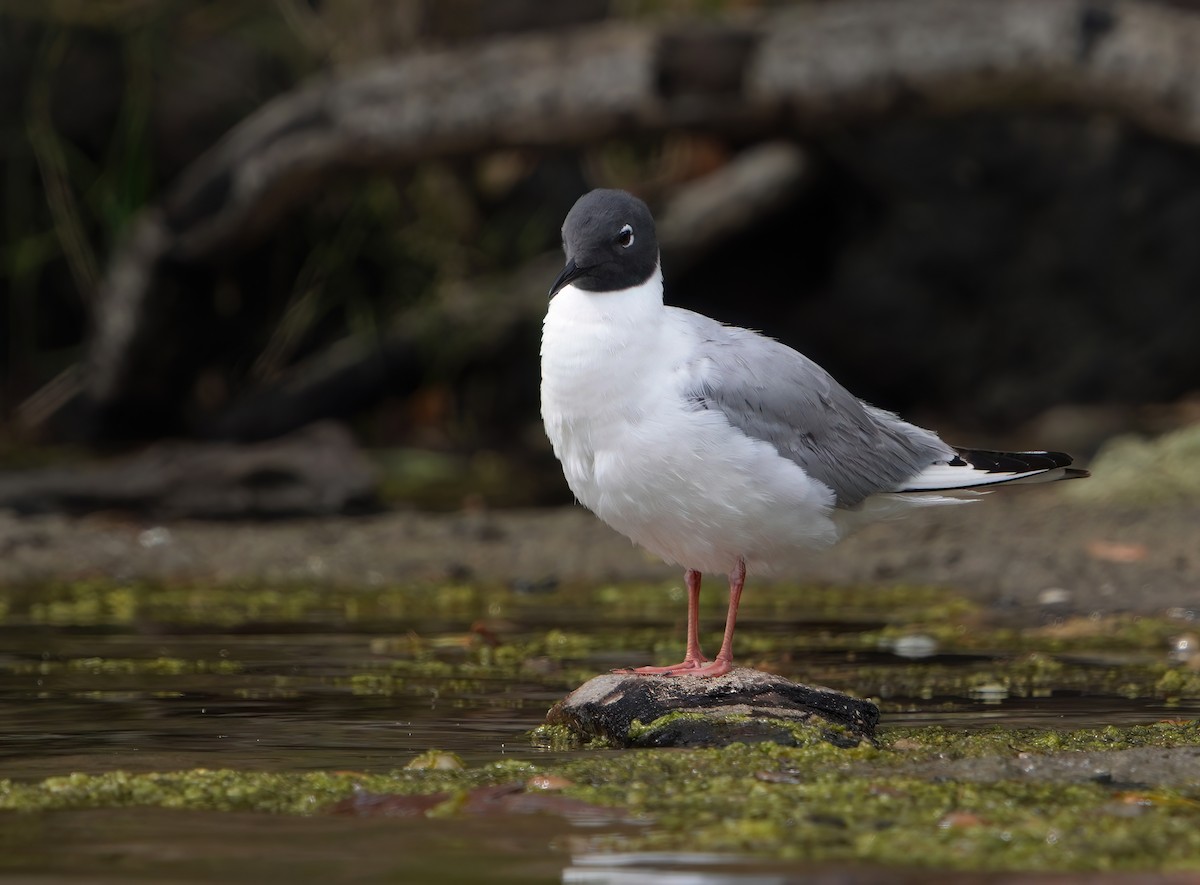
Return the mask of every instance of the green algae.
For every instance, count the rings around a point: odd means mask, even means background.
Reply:
[[[628,745],[634,747],[677,746],[676,732],[681,729],[690,741],[715,746],[736,742],[769,742],[789,746],[804,747],[820,742],[846,748],[856,746],[865,739],[845,726],[823,720],[805,721],[772,716],[722,712],[717,708],[701,711],[675,710],[646,723],[634,719],[627,732]]]
[[[769,854],[794,861],[850,861],[891,866],[922,866],[956,869],[1197,869],[1200,865],[1200,840],[1195,829],[1200,817],[1193,810],[1158,806],[1136,820],[1103,812],[1111,798],[1101,787],[1013,784],[982,787],[899,778],[880,779],[868,784],[855,780],[821,778],[806,784],[751,787],[734,803],[714,803],[689,818],[691,844],[704,844],[707,850]],[[662,829],[642,839],[643,849],[679,849],[679,834]],[[956,816],[973,821],[968,825],[946,824]]]
[[[1170,701],[1200,697],[1200,673],[1166,659],[1121,661],[1111,660],[1066,659],[1042,653],[948,663],[912,663],[857,667],[839,683],[839,688],[877,699],[886,710],[889,698],[921,698],[954,697],[996,701],[1009,697],[1049,697],[1056,692],[1070,691],[1099,696],[1160,699]]]
[[[613,743],[598,735],[585,740],[578,732],[564,725],[558,724],[542,724],[532,730],[529,735],[532,746],[545,750],[562,751],[584,749],[616,749]]]
[[[81,673],[93,675],[130,675],[171,676],[212,674],[223,675],[235,675],[243,672],[245,666],[239,661],[223,659],[213,660],[191,660],[162,656],[151,658],[111,658],[91,656],[64,660],[46,660],[34,662],[16,662],[5,666],[5,671],[14,674],[26,674],[49,675],[61,673]]]
[[[1002,650],[1006,653],[1033,651],[1077,653],[1099,651],[1104,653],[1166,650],[1181,628],[1180,621],[1167,617],[1127,613],[1105,615],[1072,616],[1048,625],[1033,627],[1021,625],[991,625],[974,614],[958,618],[924,619],[892,624],[857,634],[862,647],[892,648],[902,638],[920,635],[934,639],[939,651],[970,652]]]
[[[642,621],[679,611],[681,589],[676,583],[526,589],[464,584],[367,587],[354,590],[316,586],[264,587],[153,584],[92,581],[4,589],[0,596],[0,621],[11,626],[124,628],[149,624],[216,626],[223,629],[270,624],[319,624],[322,629],[373,631],[353,673],[326,676],[321,683],[360,696],[389,697],[484,693],[499,680],[532,680],[543,686],[569,689],[596,674],[595,659],[617,651],[644,662],[678,659],[680,636]],[[823,682],[851,694],[874,699],[885,710],[904,699],[1042,697],[1061,691],[1175,701],[1200,697],[1200,670],[1166,654],[1181,622],[1167,618],[1130,615],[1077,618],[1033,629],[991,624],[977,607],[944,588],[901,585],[881,588],[783,585],[766,588],[746,604],[737,647],[744,663]],[[2,669],[12,674],[187,675],[238,676],[245,664],[234,659],[187,660],[168,653],[144,660],[90,656],[64,660],[11,660]],[[912,635],[931,641],[940,656],[932,661],[857,659],[858,653],[891,649]],[[813,652],[846,652],[845,662],[789,670],[787,659]],[[242,686],[251,693],[295,693],[311,682],[279,675],[271,685]],[[825,626],[805,632],[774,629],[772,615],[788,613],[788,623],[821,622]],[[548,610],[564,625],[586,622],[587,629],[539,625]],[[434,633],[415,633],[412,624],[439,624]],[[508,618],[516,626],[488,628]],[[705,609],[721,604],[713,593]],[[374,635],[391,627],[395,635]]]
[[[1200,720],[1156,722],[1152,724],[1091,729],[1056,730],[1029,728],[991,728],[975,730],[955,729],[933,726],[916,729],[881,729],[877,738],[880,750],[904,752],[909,758],[963,759],[1007,755],[1020,752],[1041,753],[1120,750],[1150,747],[1162,749],[1200,746]]]
[[[318,624],[327,629],[395,625],[403,631],[394,637],[373,636],[371,652],[429,662],[467,644],[479,666],[510,669],[536,657],[561,662],[608,650],[648,649],[665,656],[678,655],[679,637],[655,625],[676,616],[684,597],[678,582],[590,587],[569,586],[532,592],[504,586],[457,584],[387,586],[350,589],[315,585],[279,586],[125,583],[98,580],[0,588],[0,622],[12,625],[122,627],[152,623],[233,627],[279,623]],[[1171,619],[1131,615],[1072,619],[1066,623],[1035,629],[989,624],[977,605],[944,588],[920,586],[844,587],[772,585],[746,600],[737,648],[744,658],[814,650],[885,650],[907,635],[922,634],[934,640],[939,651],[1068,652],[1134,650],[1161,651],[1182,626]],[[552,627],[532,636],[501,634],[498,641],[484,643],[469,635],[427,636],[411,631],[414,623],[484,624],[512,617],[536,623],[547,610],[566,623],[586,622],[587,630]],[[771,623],[776,615],[801,628],[807,621],[825,625],[817,630],[755,630],[755,620]],[[715,638],[725,602],[716,593],[702,598],[701,611],[717,617],[710,632]],[[597,631],[595,625],[622,625]]]
[[[1063,732],[997,729],[975,732],[941,728],[883,730],[877,747],[867,743],[846,750],[814,738],[794,748],[765,743],[704,750],[653,750],[589,753],[549,766],[507,761],[467,769],[434,764],[446,755],[432,751],[414,766],[384,774],[348,772],[275,773],[200,770],[137,775],[119,772],[49,778],[35,783],[0,782],[0,808],[19,811],[140,806],[313,815],[358,792],[401,795],[449,794],[451,798],[428,813],[452,825],[466,791],[488,785],[528,781],[535,774],[551,774],[568,782],[563,794],[649,824],[635,832],[598,830],[590,839],[594,849],[687,851],[698,843],[713,851],[742,852],[808,862],[835,861],[958,869],[1043,870],[1200,870],[1200,783],[1186,789],[1145,788],[1135,792],[1097,782],[1063,783],[999,781],[983,783],[917,777],[906,771],[913,759],[965,759],[1014,754],[1200,746],[1200,723],[1192,722]]]
[[[457,584],[387,586],[350,589],[312,585],[282,586],[231,586],[200,584],[115,583],[99,580],[0,588],[0,622],[12,625],[122,627],[152,623],[233,627],[279,623],[318,624],[328,629],[394,625],[401,630],[395,637],[373,636],[371,651],[430,665],[458,649],[466,651],[465,664],[509,673],[534,658],[562,662],[612,650],[650,649],[663,656],[678,655],[679,637],[655,624],[676,616],[684,596],[678,582],[541,589],[536,592],[500,586]],[[745,600],[737,650],[745,657],[765,657],[814,649],[864,651],[889,648],[906,636],[920,633],[934,640],[940,652],[987,651],[1065,653],[1092,651],[1163,651],[1182,625],[1169,619],[1131,615],[1073,619],[1064,624],[1035,629],[989,624],[978,606],[946,589],[926,586],[848,587],[773,585]],[[502,633],[496,641],[485,642],[465,628],[513,617],[536,624],[547,610],[566,623],[587,622],[587,630],[556,626],[531,634]],[[755,629],[755,620],[771,622],[776,614],[797,625],[818,621],[826,626],[811,631]],[[412,631],[411,624],[432,622],[461,625],[464,634],[427,636]],[[720,593],[702,598],[702,612],[724,615]],[[597,630],[594,624],[622,626]]]
[[[0,781],[0,810],[148,807],[314,815],[355,793],[452,796],[431,813],[452,826],[467,790],[522,781],[541,771],[571,781],[564,794],[648,822],[635,833],[596,833],[595,844],[683,851],[695,846],[794,859],[978,869],[1198,869],[1198,789],[1147,788],[1135,794],[1102,784],[972,783],[913,773],[912,767],[992,757],[1200,745],[1196,723],[1168,723],[1069,731],[1022,729],[880,729],[877,744],[841,749],[814,731],[800,729],[789,747],[766,744],[710,750],[596,751],[553,727],[538,728],[533,746],[576,755],[547,765],[501,763],[457,770],[403,769],[384,774],[351,772],[281,773],[202,769],[152,774],[74,774],[32,782]],[[157,694],[177,687],[158,678],[203,676],[208,690],[223,690],[236,697],[302,697],[306,692],[340,690],[352,695],[463,698],[517,682],[570,689],[597,671],[596,656],[613,650],[678,659],[680,637],[644,621],[681,607],[680,587],[673,583],[520,592],[511,588],[465,585],[345,589],[129,585],[98,582],[4,591],[5,624],[112,628],[161,623],[210,625],[309,624],[361,634],[351,671],[260,675],[236,654],[208,659],[174,654],[101,657],[92,653],[7,661],[3,672],[44,676],[51,691],[57,678],[78,695],[118,694],[145,676]],[[1168,640],[1182,625],[1164,618],[1077,619],[1032,631],[988,624],[979,609],[942,588],[820,588],[769,587],[748,607],[738,649],[753,660],[780,663],[799,650],[837,651],[845,661],[803,676],[884,701],[902,697],[968,696],[991,689],[1013,696],[1038,696],[1065,689],[1142,698],[1200,698],[1200,673],[1167,657]],[[941,652],[962,653],[963,660],[876,664],[878,649],[914,633],[931,636]],[[822,619],[826,626],[805,634],[754,625],[784,612],[789,624]],[[489,619],[493,635],[468,627],[475,619]],[[720,611],[719,593],[705,605],[706,618]],[[412,624],[438,625],[418,634]]]
[[[550,609],[566,614],[582,614],[591,622],[598,611],[616,618],[656,617],[676,611],[684,597],[679,581],[592,586],[567,586],[531,591],[495,585],[442,583],[347,588],[312,584],[274,585],[132,582],[124,583],[98,579],[0,588],[0,619],[16,624],[120,626],[146,621],[233,626],[266,622],[353,624],[436,618],[497,618]],[[925,586],[843,587],[776,585],[746,600],[744,610],[752,616],[786,613],[794,620],[840,617],[853,621],[888,611],[887,621],[939,621],[967,616],[975,606],[945,589]],[[725,603],[718,593],[702,598],[701,611],[722,615]]]
[[[636,742],[655,734],[666,728],[682,723],[692,723],[707,722],[717,718],[723,721],[733,723],[742,723],[750,721],[750,717],[743,714],[731,714],[723,715],[681,711],[672,711],[648,723],[635,719],[631,722],[628,731],[628,735],[631,741]]]
[[[653,819],[657,825],[637,841],[638,848],[668,850],[701,843],[709,850],[747,852],[794,859],[980,869],[1093,869],[1200,868],[1200,839],[1194,829],[1200,821],[1200,807],[1184,795],[1171,802],[1152,801],[1133,819],[1120,808],[1106,814],[1109,804],[1122,802],[1118,792],[1096,784],[994,783],[931,782],[886,770],[896,763],[897,752],[863,745],[847,752],[818,743],[797,749],[767,745],[681,753],[634,753],[608,765],[577,763],[561,772],[582,785],[574,794],[591,802],[620,806]],[[919,729],[904,735],[909,744],[922,745]],[[855,769],[870,761],[870,774]]]
[[[526,763],[504,761],[468,771],[434,768],[405,770],[384,774],[333,772],[277,773],[198,769],[187,771],[136,774],[120,771],[92,774],[77,773],[29,784],[0,780],[0,809],[27,811],[75,808],[153,807],[218,811],[248,811],[291,814],[311,814],[325,811],[330,805],[358,791],[413,794],[460,790],[510,781],[519,776],[528,778],[534,768]]]
[[[424,770],[457,771],[466,769],[462,759],[456,754],[440,750],[430,750],[413,759],[405,766],[405,770]]]

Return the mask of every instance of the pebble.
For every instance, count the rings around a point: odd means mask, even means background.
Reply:
[[[1169,656],[1172,661],[1183,663],[1190,662],[1200,654],[1200,636],[1190,633],[1186,633],[1171,638]]]
[[[548,774],[538,774],[530,778],[525,785],[527,789],[533,789],[550,791],[553,790],[560,790],[573,785],[574,782],[566,778],[560,776]]]
[[[1059,587],[1052,587],[1042,590],[1038,595],[1037,600],[1039,605],[1044,606],[1063,606],[1068,605],[1072,602],[1073,594],[1069,590]]]
[[[170,543],[172,539],[170,530],[161,526],[157,526],[140,532],[138,536],[138,543],[144,548],[149,549],[165,545]]]
[[[909,659],[920,659],[934,656],[938,651],[939,645],[936,639],[926,634],[909,634],[897,638],[892,644],[892,650],[895,655]]]
[[[1006,687],[998,683],[987,683],[982,685],[976,686],[971,688],[969,693],[971,697],[986,703],[999,703],[1009,697],[1009,692]]]

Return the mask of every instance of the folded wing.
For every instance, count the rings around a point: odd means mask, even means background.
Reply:
[[[950,447],[935,434],[858,400],[812,360],[768,337],[675,308],[700,339],[692,364],[683,367],[686,381],[683,393],[694,408],[716,410],[744,434],[771,444],[784,457],[796,462],[808,475],[833,489],[839,507],[854,507],[872,495],[905,492],[935,492],[1012,483],[1041,482],[1087,476],[1087,471],[1070,468],[1073,459],[1061,452],[1008,453]]]

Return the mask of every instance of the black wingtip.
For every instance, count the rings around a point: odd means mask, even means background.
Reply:
[[[1039,470],[1049,470],[1069,467],[1073,462],[1073,458],[1066,453],[1045,451],[1009,452],[956,448],[959,457],[976,469],[983,470],[990,473],[1018,473]],[[1066,472],[1072,478],[1082,478],[1088,472],[1076,469]]]

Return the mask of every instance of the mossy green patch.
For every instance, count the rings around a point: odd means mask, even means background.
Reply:
[[[879,748],[865,744],[847,751],[819,741],[795,748],[772,745],[734,746],[719,750],[621,753],[572,763],[559,772],[580,785],[571,793],[590,802],[621,807],[656,824],[634,842],[641,849],[682,850],[700,843],[708,850],[746,852],[807,861],[832,861],[970,869],[1200,869],[1200,806],[1194,794],[1155,789],[1135,796],[1097,784],[933,782],[901,773],[914,754],[930,758],[1012,754],[1014,745],[1036,752],[1051,746],[1048,734],[997,729],[982,735],[936,728],[885,732]],[[1114,749],[1138,746],[1195,746],[1200,740],[1196,723],[1059,734],[1061,749]],[[629,850],[628,835],[615,844]]]
[[[709,721],[713,716],[708,714],[684,711],[673,711],[646,724],[636,719],[629,725],[628,736],[633,741],[637,741],[655,733],[663,728],[686,722],[702,722]],[[729,722],[745,722],[750,718],[744,715],[731,714],[719,718]]]
[[[975,730],[952,729],[935,726],[916,729],[881,729],[877,737],[881,750],[903,752],[910,758],[962,759],[1022,752],[1043,753],[1094,750],[1120,750],[1147,747],[1166,748],[1200,746],[1200,720],[1186,720],[1121,727],[1111,726],[1095,729],[1058,730],[1027,728],[1012,729],[999,727]]]
[[[364,697],[484,692],[498,680],[533,681],[545,687],[569,689],[610,665],[616,651],[630,663],[678,660],[681,636],[663,626],[680,611],[683,590],[675,583],[525,589],[460,583],[347,589],[307,585],[284,587],[181,585],[89,581],[4,589],[0,594],[0,620],[11,626],[121,630],[155,624],[222,631],[273,629],[272,624],[319,625],[322,631],[364,632],[364,651],[350,672],[324,674],[319,681]],[[1063,691],[1176,701],[1200,697],[1200,671],[1167,654],[1183,625],[1170,619],[1130,615],[1072,618],[1062,623],[1029,629],[989,623],[983,611],[945,589],[918,586],[866,587],[814,587],[778,585],[763,588],[745,606],[737,647],[742,662],[877,700],[883,709],[915,699],[1037,697]],[[235,640],[218,660],[187,660],[165,647],[148,646],[146,657],[12,659],[5,667],[11,673],[153,676],[190,675],[236,676],[244,670]],[[301,673],[240,687],[251,692],[297,692],[314,685]],[[927,661],[878,657],[879,650],[897,649],[914,638],[940,654]],[[776,613],[791,623],[820,622],[819,630],[775,630]],[[815,651],[825,655],[815,667],[805,659]],[[706,622],[709,607],[720,607],[717,593],[706,604]],[[828,652],[845,653],[842,663]]]
[[[189,771],[134,774],[121,771],[90,775],[76,773],[31,784],[0,781],[0,808],[27,811],[53,809],[146,806],[227,811],[250,811],[296,814],[318,813],[357,790],[380,793],[420,794],[472,788],[529,776],[533,769],[526,763],[501,762],[471,770],[424,768],[399,771],[384,775],[348,772],[273,773],[197,769]]]
[[[730,743],[771,742],[788,746],[803,747],[822,742],[841,747],[856,747],[863,738],[846,727],[819,719],[804,721],[773,716],[738,713],[723,713],[718,708],[701,711],[672,711],[648,723],[634,720],[627,731],[628,746],[635,747],[678,746],[697,745],[720,746]]]
[[[31,662],[15,662],[4,669],[13,674],[27,673],[46,675],[61,673],[80,673],[94,675],[172,676],[210,674],[230,675],[242,673],[244,667],[243,663],[232,660],[188,660],[162,656],[144,659],[136,658],[106,658],[91,656],[60,661],[50,660]]]
[[[1053,693],[1069,691],[1101,696],[1133,698],[1152,698],[1169,701],[1200,697],[1200,673],[1167,659],[1118,661],[1063,658],[1039,653],[941,663],[894,663],[857,667],[838,685],[865,696],[879,698],[885,711],[891,698],[970,698],[998,703],[1008,697],[1050,697]]]
[[[346,588],[313,584],[265,585],[129,582],[86,580],[0,588],[0,615],[13,623],[53,626],[120,626],[142,621],[233,626],[266,622],[315,623],[341,625],[448,618],[498,618],[550,610],[566,616],[583,615],[592,623],[597,615],[634,621],[674,614],[682,603],[684,590],[678,581],[537,589],[480,584],[420,584]],[[750,616],[786,613],[795,621],[841,618],[853,623],[866,619],[878,622],[940,621],[965,617],[975,606],[945,589],[924,586],[842,587],[775,585],[748,598],[743,608]],[[703,611],[723,614],[725,603],[718,593],[702,598]],[[564,653],[570,651],[571,634],[565,631],[556,638]]]
[[[596,737],[586,741],[575,731],[563,725],[558,724],[554,725],[544,724],[535,728],[530,734],[530,738],[532,745],[540,749],[559,751],[582,749],[610,749],[614,748],[612,744],[604,738]]]
[[[841,862],[979,870],[1200,870],[1200,785],[1183,790],[1149,786],[1136,792],[1095,782],[1063,783],[926,779],[906,772],[914,759],[968,759],[1001,754],[1200,746],[1200,725],[1192,722],[1063,732],[997,729],[975,733],[941,728],[884,730],[878,744],[839,749],[820,739],[793,748],[764,743],[705,750],[649,750],[589,753],[543,768],[522,762],[502,762],[471,768],[429,766],[373,775],[350,772],[276,774],[207,770],[135,775],[120,772],[57,777],[30,784],[0,782],[0,808],[20,810],[133,806],[319,814],[357,790],[378,794],[412,795],[442,793],[458,796],[479,786],[526,781],[539,772],[569,781],[564,794],[651,824],[634,833],[595,831],[592,848],[688,850],[701,843],[707,850],[737,852],[812,862]],[[452,818],[463,803],[448,801],[428,813]]]
[[[1097,651],[1107,653],[1145,651],[1164,652],[1183,627],[1179,621],[1166,617],[1121,613],[1106,615],[1072,616],[1051,624],[1038,626],[991,624],[976,615],[927,619],[912,619],[902,623],[897,622],[859,634],[863,647],[874,645],[883,648],[894,648],[905,639],[918,636],[932,640],[934,650],[955,652],[974,651],[1014,653],[1027,651],[1076,653]]]

